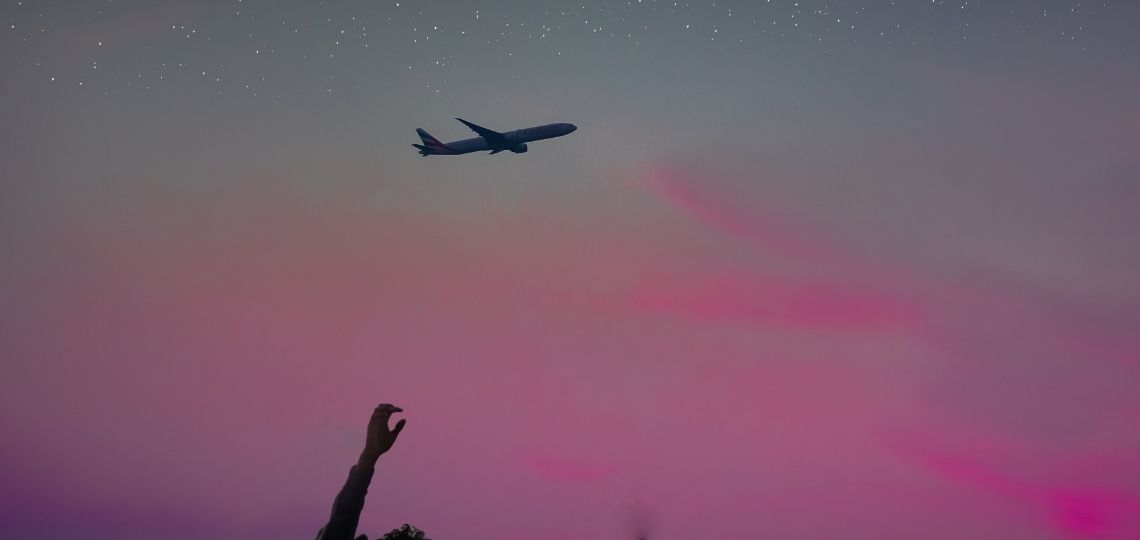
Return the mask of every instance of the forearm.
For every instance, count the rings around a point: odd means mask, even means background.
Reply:
[[[335,498],[329,520],[323,529],[320,540],[350,540],[354,538],[364,504],[368,488],[374,472],[375,459],[366,460],[361,459],[356,466],[350,469],[347,480]]]
[[[366,449],[367,450],[362,451],[358,459],[356,466],[358,470],[365,471],[373,471],[380,454]]]

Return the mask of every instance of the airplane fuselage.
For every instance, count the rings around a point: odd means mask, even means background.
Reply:
[[[508,150],[517,153],[527,152],[526,143],[563,136],[573,132],[578,128],[574,125],[567,123],[553,123],[499,133],[487,130],[480,131],[486,135],[444,143],[440,143],[425,132],[419,133],[425,145],[415,145],[420,151],[422,155],[456,155],[482,151],[489,151],[496,153]]]
[[[504,140],[503,149],[514,148],[521,144],[563,136],[573,132],[576,128],[572,124],[562,123],[555,123],[503,132]],[[494,150],[500,145],[491,146],[486,139],[481,136],[447,143],[446,146],[454,150],[456,154],[463,154],[480,151]]]

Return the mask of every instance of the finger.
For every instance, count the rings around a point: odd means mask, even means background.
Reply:
[[[371,419],[374,421],[378,421],[383,422],[386,427],[389,418],[393,413],[402,412],[402,409],[389,404],[382,404],[375,409]]]
[[[392,430],[393,437],[398,436],[404,427],[406,423],[406,419],[400,419]]]
[[[403,409],[394,405],[385,403],[380,405],[375,408],[374,413],[385,413],[389,414],[403,411]]]

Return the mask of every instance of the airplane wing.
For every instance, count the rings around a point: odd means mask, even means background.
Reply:
[[[455,119],[459,121],[474,131],[488,142],[492,146],[504,143],[504,135],[500,133],[483,127],[459,118]]]

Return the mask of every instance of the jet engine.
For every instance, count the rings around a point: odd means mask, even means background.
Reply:
[[[510,151],[517,154],[522,153],[526,153],[528,149],[527,144],[523,143],[511,148]]]

